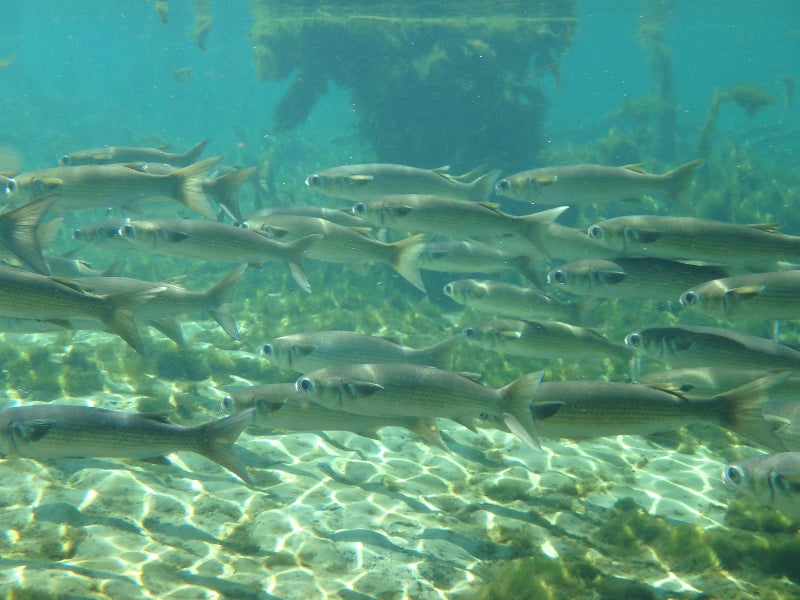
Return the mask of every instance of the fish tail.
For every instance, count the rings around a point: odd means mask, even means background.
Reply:
[[[455,349],[464,338],[464,333],[459,333],[421,351],[427,354],[430,360],[430,364],[438,368],[447,370],[450,365],[452,360],[452,355]]]
[[[162,286],[131,293],[123,293],[110,295],[103,297],[106,303],[105,312],[98,317],[112,332],[121,337],[138,353],[143,354],[141,339],[136,325],[133,318],[133,314],[137,308],[167,288]]]
[[[544,371],[527,374],[503,387],[499,391],[503,399],[503,420],[508,427],[523,443],[534,449],[542,449],[536,433],[536,426],[531,411],[531,405],[538,386],[542,379]]]
[[[9,212],[0,215],[0,241],[24,264],[38,273],[49,275],[50,271],[43,257],[37,233],[37,229],[47,211],[57,199],[58,195],[53,195],[31,202]]]
[[[48,248],[53,244],[64,221],[64,217],[59,217],[40,224],[36,232],[36,235],[40,248]]]
[[[284,244],[283,257],[294,279],[303,290],[307,292],[311,291],[310,286],[303,267],[303,263],[306,252],[311,246],[324,236],[321,234],[312,234],[307,236]]]
[[[524,223],[523,228],[523,232],[526,239],[533,244],[542,255],[548,256],[548,252],[543,238],[548,226],[554,222],[570,206],[560,206],[520,217],[519,221]]]
[[[241,224],[244,220],[238,201],[238,193],[242,184],[256,169],[256,167],[247,167],[249,168],[240,169],[219,177],[215,181],[210,194],[214,201],[224,209],[232,219]]]
[[[426,234],[418,234],[388,245],[393,250],[393,254],[390,264],[398,273],[413,285],[423,292],[426,291],[424,283],[419,270],[418,261],[420,254],[424,251]]]
[[[199,447],[196,452],[217,463],[236,475],[245,482],[252,485],[252,480],[249,476],[244,465],[235,453],[234,444],[243,430],[254,421],[256,408],[250,408],[245,410],[212,422],[197,426],[200,433]]]
[[[468,184],[471,189],[471,195],[473,200],[478,201],[486,201],[490,197],[494,190],[495,183],[501,172],[500,170],[493,170],[476,178]]]
[[[780,373],[760,378],[729,391],[719,394],[713,397],[725,401],[727,410],[720,423],[724,427],[764,447],[777,451],[786,451],[786,447],[781,440],[775,433],[775,424],[764,417],[763,404],[769,400],[770,395],[777,391],[792,374],[789,370]]]
[[[208,137],[189,149],[181,155],[182,160],[188,165],[196,162],[204,151],[206,147],[210,140]]]
[[[209,313],[214,319],[231,338],[238,340],[239,336],[237,327],[231,313],[231,303],[235,287],[241,278],[248,264],[241,264],[233,270],[209,290],[206,294],[207,299],[210,306]]]
[[[687,195],[687,189],[695,170],[703,164],[703,160],[698,159],[680,166],[664,174],[663,176],[667,182],[667,192],[671,198],[675,200],[681,207],[689,213],[693,214],[693,209],[688,202]]]
[[[177,199],[189,209],[209,219],[216,220],[216,214],[210,204],[203,191],[203,183],[212,167],[220,160],[221,156],[214,156],[175,171],[166,177],[174,178],[178,186]]]

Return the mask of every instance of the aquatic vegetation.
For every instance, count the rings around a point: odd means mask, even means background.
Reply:
[[[546,103],[540,90],[531,81],[531,74],[556,73],[559,58],[566,50],[577,21],[572,0],[552,0],[504,8],[495,16],[485,17],[483,9],[467,20],[462,11],[478,9],[462,3],[457,15],[434,13],[420,17],[410,5],[403,10],[384,14],[378,5],[315,3],[306,7],[278,7],[266,1],[250,3],[256,22],[250,34],[254,43],[254,65],[260,81],[283,79],[295,73],[293,82],[274,113],[274,132],[293,128],[302,122],[325,91],[329,80],[348,92],[359,118],[361,134],[369,141],[381,161],[424,166],[436,163],[445,155],[458,164],[503,163],[510,168],[523,165],[538,152],[541,141],[541,121]]]

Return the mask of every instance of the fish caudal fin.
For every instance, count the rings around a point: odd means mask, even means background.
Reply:
[[[36,200],[4,214],[0,215],[0,240],[22,263],[40,274],[49,275],[50,271],[42,255],[37,230],[46,212],[59,197],[55,195]]]
[[[418,234],[388,245],[393,250],[393,254],[390,263],[394,270],[413,285],[423,292],[426,291],[418,266],[419,257],[425,248],[425,240],[427,236],[424,234]]]
[[[132,315],[138,307],[166,289],[166,287],[162,286],[136,292],[115,294],[103,297],[106,303],[105,312],[98,317],[112,332],[121,337],[138,353],[143,354],[140,335]]]
[[[210,170],[220,160],[222,156],[215,156],[203,160],[173,172],[166,176],[176,180],[178,185],[177,200],[191,210],[209,219],[216,220],[216,214],[206,196],[203,190],[203,184],[207,177]]]
[[[777,451],[786,451],[786,447],[781,440],[775,433],[775,422],[766,419],[763,412],[763,404],[769,400],[769,396],[779,389],[791,375],[790,370],[761,378],[713,397],[725,401],[727,405],[727,413],[720,422],[722,426],[766,448]]]
[[[212,317],[232,339],[238,340],[239,336],[238,329],[231,313],[231,303],[235,287],[241,278],[248,264],[241,264],[215,285],[206,293],[209,308],[209,312]]]
[[[238,223],[242,223],[244,220],[238,201],[238,196],[239,190],[244,181],[256,171],[256,167],[248,167],[224,175],[215,179],[213,184],[208,188],[209,194],[217,204],[221,206],[228,214],[228,215]]]
[[[667,192],[671,198],[675,200],[683,209],[692,214],[693,210],[689,204],[687,198],[687,189],[695,170],[703,164],[703,160],[698,159],[680,166],[664,174],[663,176],[667,182]]]
[[[542,449],[536,433],[536,426],[531,411],[531,405],[538,386],[542,379],[544,371],[527,374],[503,387],[499,391],[503,399],[503,419],[509,430],[528,446],[534,449]]]
[[[324,236],[321,234],[311,234],[311,235],[289,242],[285,243],[282,252],[284,260],[288,267],[294,279],[303,290],[307,292],[311,291],[309,283],[303,268],[303,263],[307,250],[315,243]]]
[[[234,445],[240,434],[246,427],[254,422],[256,408],[250,408],[216,421],[197,426],[201,431],[200,445],[195,451],[225,468],[236,475],[245,482],[252,485],[252,480],[247,473],[244,465],[236,455]]]

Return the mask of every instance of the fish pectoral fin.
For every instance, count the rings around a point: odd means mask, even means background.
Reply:
[[[413,211],[413,207],[409,206],[397,206],[395,207],[387,207],[386,210],[388,212],[393,216],[404,217]]]
[[[300,344],[292,344],[292,352],[304,357],[309,355],[318,349],[318,345],[314,344],[306,343]]]
[[[729,289],[724,293],[726,300],[734,301],[738,301],[758,296],[763,292],[766,286],[762,285],[751,285],[749,286],[745,286]]]
[[[658,240],[663,234],[660,230],[630,228],[627,232],[627,236],[639,243],[652,243]]]
[[[621,168],[635,172],[640,173],[646,173],[646,172],[643,167],[643,163],[638,163],[634,164],[625,165]]]
[[[499,332],[499,336],[504,339],[515,340],[523,338],[523,333],[519,331],[508,331],[503,331]]]
[[[477,383],[481,382],[482,376],[480,373],[466,372],[461,371],[457,374],[465,378]]]
[[[173,243],[179,243],[184,241],[189,238],[189,234],[184,232],[172,229],[163,228],[160,232],[162,238],[166,241]]]
[[[140,459],[141,461],[157,465],[164,466],[169,466],[172,464],[168,458],[164,456],[158,456],[154,457],[151,457]]]
[[[763,223],[749,224],[746,226],[753,228],[769,233],[777,233],[779,229],[783,224],[779,222],[774,222],[772,223]]]
[[[138,416],[161,423],[169,425],[170,421],[168,417],[168,413],[161,412],[157,413],[153,412],[154,413],[136,413]]]
[[[544,186],[553,184],[557,182],[558,178],[556,175],[543,175],[534,178],[534,182],[540,186]]]
[[[544,402],[538,403],[534,402],[530,407],[531,414],[534,420],[534,421],[546,419],[551,417],[558,413],[566,404],[563,402]]]
[[[372,181],[374,177],[370,175],[354,175],[347,178],[351,183],[362,185],[366,184]]]
[[[348,394],[354,397],[360,397],[369,396],[384,390],[384,387],[376,383],[367,381],[350,381],[343,384],[342,387]]]
[[[620,283],[628,278],[628,274],[623,271],[605,271],[601,272],[597,272],[597,277],[603,284],[607,284],[612,285]]]
[[[39,440],[43,437],[57,424],[55,420],[41,419],[34,420],[12,421],[9,425],[15,436],[21,440],[28,442],[35,442]]]
[[[785,493],[790,493],[795,494],[800,492],[800,473],[785,474],[777,473],[773,475],[773,485]]]

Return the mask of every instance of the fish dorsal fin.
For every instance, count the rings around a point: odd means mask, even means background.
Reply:
[[[160,284],[161,283],[169,285],[177,285],[186,279],[186,275],[178,275],[161,280]]]
[[[645,171],[642,163],[638,163],[634,164],[625,165],[621,168],[628,170],[638,173],[645,173]]]
[[[375,178],[371,175],[353,175],[346,178],[351,182],[355,184],[364,185],[372,181]]]
[[[157,149],[163,152],[165,152],[169,150],[170,146],[169,144],[165,144],[163,145],[158,147]]]
[[[747,227],[757,229],[769,233],[777,233],[779,229],[782,225],[782,223],[778,222],[772,223],[764,223],[748,224]]]
[[[13,421],[9,424],[16,437],[27,442],[33,442],[37,441],[47,434],[49,430],[57,424],[55,420],[49,419],[31,419],[33,420]]]

